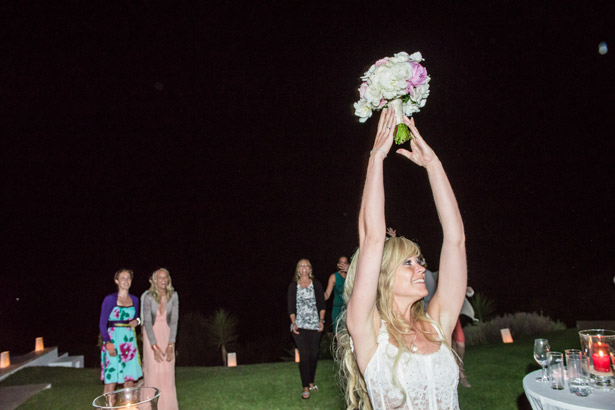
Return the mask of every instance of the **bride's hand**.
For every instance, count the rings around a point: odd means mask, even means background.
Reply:
[[[393,143],[393,137],[396,125],[395,120],[395,113],[393,109],[388,109],[384,108],[379,118],[378,128],[372,151],[370,155],[374,155],[378,152],[382,153],[384,157],[386,157]]]
[[[414,118],[410,119],[404,116],[404,123],[409,127],[413,137],[410,143],[411,151],[401,148],[396,151],[398,154],[402,155],[418,165],[426,168],[430,165],[438,161],[438,159],[434,151],[429,146],[421,136],[415,125]]]

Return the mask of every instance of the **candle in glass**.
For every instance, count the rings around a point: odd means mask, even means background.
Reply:
[[[601,343],[596,343],[593,349],[592,359],[594,366],[594,370],[598,372],[610,372],[610,360],[608,352],[608,345]]]

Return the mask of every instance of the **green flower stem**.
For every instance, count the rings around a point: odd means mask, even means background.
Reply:
[[[404,143],[412,138],[409,128],[403,122],[403,102],[400,98],[390,101],[389,105],[394,109],[397,125],[396,133],[395,138],[395,143],[399,145]]]
[[[403,123],[401,123],[397,125],[397,127],[394,141],[398,145],[400,145],[412,139],[413,137],[408,127],[408,126]]]

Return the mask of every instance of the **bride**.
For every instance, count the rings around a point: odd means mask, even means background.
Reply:
[[[386,238],[383,173],[384,161],[392,145],[395,126],[394,111],[390,109],[382,112],[368,165],[359,218],[359,249],[353,257],[345,285],[345,298],[348,302],[346,316],[346,328],[342,331],[340,347],[341,367],[348,408],[371,409],[458,409],[457,387],[458,381],[458,367],[456,358],[450,348],[452,335],[465,295],[467,276],[464,229],[455,197],[442,165],[437,156],[420,135],[413,120],[403,117],[414,137],[411,142],[411,151],[398,148],[397,153],[426,169],[443,232],[443,240],[439,264],[440,279],[438,288],[425,312],[423,299],[428,293],[424,283],[425,263],[418,245],[404,237]],[[409,203],[429,199],[413,196],[411,186],[409,191]]]

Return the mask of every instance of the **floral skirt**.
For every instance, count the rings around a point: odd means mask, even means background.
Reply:
[[[137,346],[136,333],[132,327],[113,327],[108,329],[109,335],[117,353],[116,356],[111,356],[103,343],[101,351],[101,379],[106,384],[117,383],[122,384],[127,381],[135,381],[141,378],[143,374],[141,366],[141,362]]]

